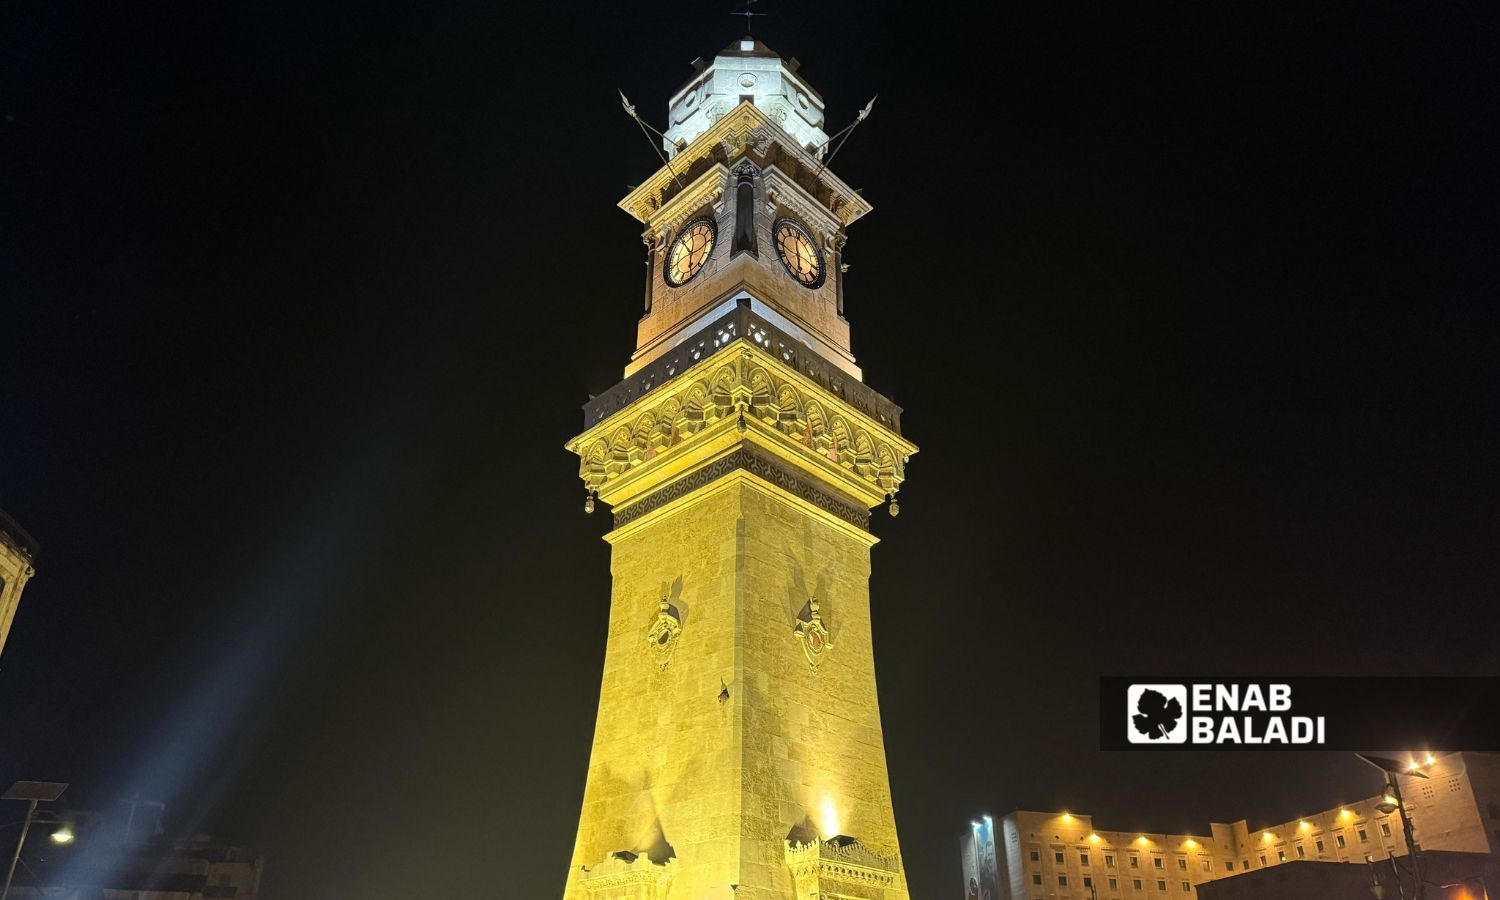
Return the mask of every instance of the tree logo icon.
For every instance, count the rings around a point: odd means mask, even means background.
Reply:
[[[1187,690],[1184,684],[1136,684],[1129,687],[1127,694],[1127,733],[1131,744],[1176,744],[1187,743],[1187,722],[1184,713],[1187,701]]]

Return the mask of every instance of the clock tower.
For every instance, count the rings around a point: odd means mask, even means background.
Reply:
[[[847,227],[871,208],[826,167],[823,101],[789,62],[748,36],[702,65],[670,101],[664,165],[619,204],[642,225],[649,271],[636,345],[620,383],[584,405],[584,432],[566,445],[580,458],[587,510],[608,503],[613,516],[611,612],[596,730],[565,900],[688,900],[835,897],[851,900],[909,900],[891,800],[876,688],[869,593],[872,508],[894,501],[915,446],[900,433],[900,407],[864,384],[853,354],[843,301],[842,255]]]

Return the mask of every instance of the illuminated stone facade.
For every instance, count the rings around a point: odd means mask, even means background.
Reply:
[[[895,497],[915,446],[900,434],[900,408],[863,384],[851,354],[841,301],[843,228],[870,207],[819,163],[817,151],[780,124],[776,112],[786,95],[772,90],[696,119],[691,140],[620,205],[642,222],[652,272],[637,348],[620,384],[585,404],[585,432],[570,441],[589,500],[612,507],[612,600],[601,696],[577,839],[565,890],[565,900],[681,900],[827,897],[908,900],[891,800],[876,690],[868,587],[871,509]],[[815,247],[817,271],[799,276],[778,254],[773,229],[787,221]],[[790,71],[764,48],[747,58],[738,41],[710,67],[724,72],[753,57],[741,76]]]
[[[0,653],[3,650],[26,584],[35,573],[33,562],[36,552],[36,543],[22,528],[0,510]]]
[[[1196,896],[1198,885],[1299,861],[1362,864],[1407,854],[1398,813],[1381,813],[1376,796],[1288,821],[1252,828],[1246,819],[1229,824],[1211,823],[1209,834],[1170,834],[1095,830],[1090,815],[1016,811],[995,821],[1000,900],[1094,899],[1171,900]],[[1483,854],[1500,853],[1500,755],[1457,752],[1420,767],[1429,777],[1400,776],[1400,786],[1418,845],[1425,850]],[[977,897],[970,880],[976,878],[976,848],[971,836],[966,836],[961,849],[966,897]]]

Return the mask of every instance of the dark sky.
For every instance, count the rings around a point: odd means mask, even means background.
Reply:
[[[581,429],[580,402],[619,379],[642,302],[639,229],[614,203],[658,165],[614,91],[659,124],[690,63],[740,36],[721,4],[92,4],[8,3],[1,19],[0,501],[44,546],[0,667],[0,777],[70,780],[80,802],[138,790],[168,799],[179,820],[267,851],[267,898],[554,897],[561,892],[579,810],[597,698],[609,595],[606,515],[587,516],[566,439]],[[1253,675],[1500,672],[1497,491],[1496,78],[1494,5],[1137,4],[1131,9],[772,3],[755,30],[824,94],[835,129],[878,91],[880,102],[833,167],[876,207],[850,231],[847,317],[867,380],[906,407],[905,432],[919,444],[898,520],[877,515],[872,588],[882,706],[897,813],[914,895],[956,894],[959,835],[976,812],[1070,807],[1118,829],[1199,830],[1211,819],[1278,820],[1374,792],[1370,776],[1345,754],[1102,754],[1096,750],[1097,676],[1170,672]]]

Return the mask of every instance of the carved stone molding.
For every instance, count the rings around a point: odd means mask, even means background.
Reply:
[[[831,896],[856,900],[876,900],[885,896],[884,891],[896,886],[900,870],[898,858],[893,854],[885,854],[867,847],[856,839],[841,837],[825,841],[813,841],[806,844],[787,842],[785,852],[786,861],[793,877],[797,897],[820,897]]]
[[[639,900],[665,900],[673,873],[672,858],[660,864],[654,863],[644,854],[620,852],[611,854],[602,864],[587,868],[580,882],[590,900],[615,900],[621,896]]]
[[[744,154],[754,154],[762,165],[775,163],[805,192],[843,224],[847,225],[870,211],[870,204],[822,165],[817,156],[799,145],[770,115],[747,102],[716,115],[714,124],[620,202],[620,207],[644,223],[648,223],[665,209],[674,207],[685,190],[676,182],[699,178],[706,169],[716,164],[728,165]]]
[[[616,511],[613,524],[618,528],[671,502],[709,485],[738,470],[744,470],[862,529],[869,530],[870,511],[852,505],[822,490],[780,465],[742,448],[680,478],[635,502]]]

